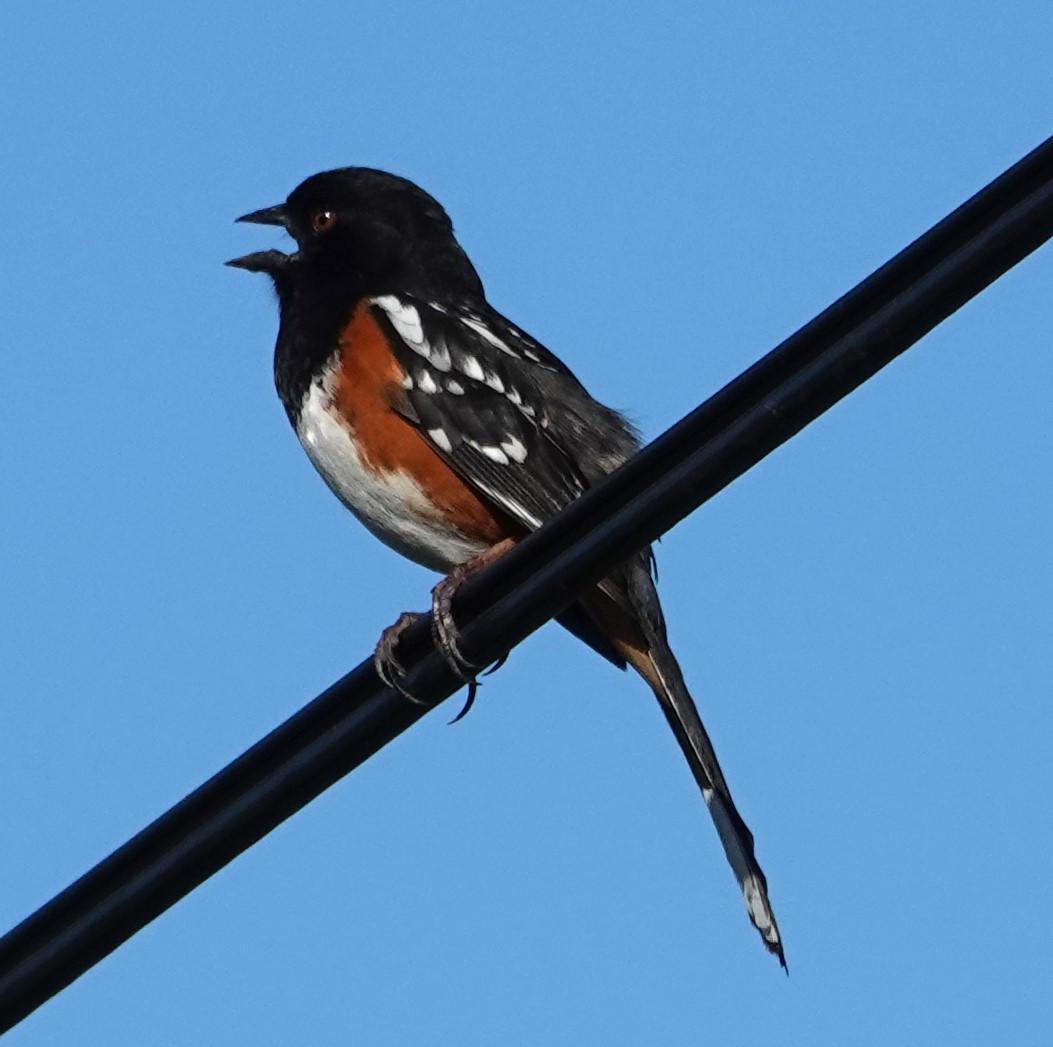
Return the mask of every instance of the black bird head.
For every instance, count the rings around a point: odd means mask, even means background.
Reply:
[[[297,241],[298,250],[290,255],[274,249],[257,252],[229,261],[227,265],[270,274],[282,299],[306,277],[314,287],[339,285],[345,293],[357,295],[400,292],[476,298],[484,293],[476,271],[454,237],[452,224],[444,209],[434,198],[406,179],[376,169],[349,167],[316,174],[299,185],[283,204],[251,212],[236,221],[281,226]]]

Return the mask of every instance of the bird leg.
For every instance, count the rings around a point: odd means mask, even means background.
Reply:
[[[513,539],[505,539],[454,568],[432,591],[432,629],[435,642],[452,671],[466,683],[473,684],[479,672],[485,668],[469,662],[461,653],[459,647],[459,634],[452,612],[452,601],[458,589],[464,582],[494,561],[514,545]],[[499,660],[498,665],[505,660],[506,655]],[[474,697],[474,690],[470,695],[470,699]]]
[[[452,672],[468,685],[468,695],[464,708],[450,723],[458,722],[468,711],[474,702],[478,687],[476,676],[483,667],[473,665],[460,652],[458,645],[458,630],[452,614],[452,600],[461,584],[510,548],[513,542],[508,538],[456,567],[432,591],[432,630],[434,642]],[[402,632],[425,616],[417,612],[403,612],[395,623],[384,630],[375,648],[373,659],[375,671],[382,682],[416,704],[430,705],[411,693],[401,684],[407,670],[396,654]],[[487,671],[492,672],[501,666],[507,658],[506,653]]]

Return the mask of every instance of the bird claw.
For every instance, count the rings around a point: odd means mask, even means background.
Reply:
[[[452,601],[458,589],[463,582],[503,552],[512,542],[506,541],[459,565],[437,584],[432,591],[432,617],[431,624],[433,640],[451,672],[467,685],[468,693],[464,707],[450,723],[455,723],[462,719],[472,707],[478,692],[479,684],[477,678],[479,674],[489,675],[502,666],[509,655],[504,655],[488,668],[471,663],[461,652],[459,646],[459,633],[452,611]],[[401,681],[406,672],[396,653],[401,634],[411,625],[424,616],[415,612],[404,612],[393,625],[384,630],[374,652],[374,669],[382,682],[416,704],[425,705],[431,704],[414,696],[403,686]]]
[[[499,670],[507,661],[509,657],[509,652],[506,652],[491,665],[489,667],[482,671],[482,675],[491,675]]]
[[[482,684],[476,679],[467,680],[468,694],[463,708],[447,725],[452,725],[458,722],[466,715],[473,705],[479,688]],[[480,675],[491,675],[504,665],[510,655],[506,653],[486,669],[482,671]]]
[[[479,685],[478,680],[472,679],[467,684],[468,693],[463,707],[459,713],[452,719],[448,722],[448,726],[455,724],[461,720],[469,711],[473,705],[478,691]]]
[[[436,585],[432,592],[432,630],[434,641],[452,672],[467,684],[468,692],[463,709],[448,723],[451,725],[460,721],[473,706],[479,687],[477,676],[482,667],[476,666],[465,658],[460,651],[458,639],[459,634],[452,612],[452,599],[458,587],[471,572],[467,565],[460,565]]]
[[[459,632],[452,613],[452,600],[457,590],[471,572],[468,564],[461,564],[437,584],[432,591],[432,631],[434,640],[452,672],[466,683],[474,682],[478,674],[484,667],[475,665],[462,655],[459,646]]]
[[[406,629],[424,616],[417,612],[403,612],[395,623],[384,630],[376,646],[373,659],[375,671],[382,682],[416,705],[429,705],[431,704],[418,698],[405,688],[401,682],[407,671],[398,658],[396,652],[401,635]]]
[[[402,632],[425,616],[417,612],[403,612],[395,623],[384,630],[375,648],[373,659],[375,671],[382,682],[416,705],[431,705],[410,692],[401,682],[407,671],[396,653]],[[466,671],[471,671],[470,663],[461,657],[456,645],[456,629],[446,601],[443,626],[434,629],[435,640],[450,669],[467,684],[468,692],[464,707],[449,723],[453,724],[461,720],[473,706],[479,686],[474,674],[470,676],[464,675]],[[502,659],[486,672],[493,672],[505,660]]]
[[[507,653],[488,668],[471,662],[461,653],[459,646],[459,632],[452,613],[452,601],[457,590],[465,580],[488,563],[504,549],[498,548],[458,566],[436,585],[432,592],[432,629],[435,642],[453,673],[463,680],[468,686],[468,694],[464,707],[449,723],[458,723],[468,712],[474,703],[479,687],[478,674],[489,675],[502,666],[508,657]]]

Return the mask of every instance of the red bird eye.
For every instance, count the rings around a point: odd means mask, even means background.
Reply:
[[[320,233],[325,232],[335,224],[336,216],[334,212],[328,210],[324,210],[315,213],[312,218],[312,226],[315,232]]]

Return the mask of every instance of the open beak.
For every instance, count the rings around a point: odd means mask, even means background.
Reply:
[[[288,219],[286,210],[284,205],[276,205],[246,214],[237,218],[235,222],[253,223],[286,227]]]
[[[275,249],[254,252],[228,261],[225,265],[253,272],[264,272],[276,277],[284,270],[291,256]],[[269,225],[288,228],[288,214],[283,204],[254,211],[237,218],[236,222]]]
[[[231,267],[240,268],[252,272],[264,272],[273,275],[282,271],[289,261],[290,256],[277,249],[271,249],[254,252],[225,262],[224,264]]]

